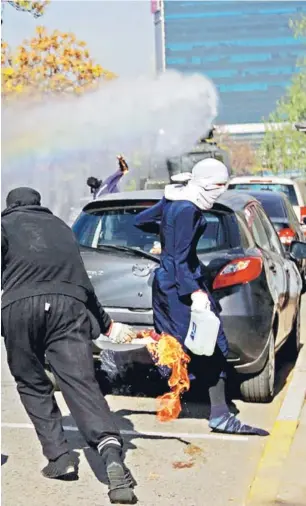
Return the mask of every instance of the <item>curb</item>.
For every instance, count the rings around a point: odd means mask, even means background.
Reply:
[[[305,400],[306,390],[306,344],[304,344],[298,356],[284,400],[280,405],[280,410],[264,449],[253,480],[246,500],[244,506],[263,506],[266,504],[273,504],[276,500],[281,481],[283,468],[290,451],[291,446],[297,429],[299,425],[299,420]]]

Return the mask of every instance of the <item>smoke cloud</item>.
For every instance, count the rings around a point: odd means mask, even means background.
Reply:
[[[14,186],[33,186],[41,192],[43,203],[65,219],[70,206],[79,206],[79,199],[89,195],[86,179],[90,174],[103,179],[117,170],[116,154],[124,154],[130,167],[130,173],[122,179],[121,189],[147,177],[166,177],[165,161],[167,157],[179,155],[192,147],[199,137],[206,134],[217,114],[218,97],[213,83],[202,75],[182,75],[170,70],[154,79],[143,77],[135,79],[120,79],[103,84],[99,90],[80,97],[62,97],[55,99],[46,99],[41,104],[23,103],[4,105],[2,112],[2,198]]]

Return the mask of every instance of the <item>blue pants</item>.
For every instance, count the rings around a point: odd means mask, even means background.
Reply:
[[[175,287],[163,284],[163,279],[155,276],[153,284],[153,302],[154,324],[156,332],[160,334],[163,332],[167,333],[179,340],[183,347],[185,352],[192,356],[192,362],[194,358],[189,350],[185,348],[184,343],[188,330],[190,321],[191,307],[190,297],[179,298]],[[203,289],[208,295],[211,305],[211,309],[220,320],[220,326],[217,341],[216,349],[213,357],[201,357],[197,356],[196,361],[203,360],[209,369],[217,367],[219,377],[226,378],[226,358],[228,354],[228,342],[224,332],[223,326],[216,302],[204,284]],[[170,375],[170,368],[158,366],[159,370],[162,376],[166,378]],[[215,360],[216,355],[219,359]],[[193,364],[190,364],[191,369]]]

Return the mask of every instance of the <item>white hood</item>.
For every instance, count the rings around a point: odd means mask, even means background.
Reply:
[[[207,210],[211,209],[215,201],[222,195],[225,190],[225,186],[221,187],[216,185],[225,185],[229,178],[228,169],[223,163],[216,159],[208,158],[197,163],[193,168],[192,173],[182,173],[171,177],[172,181],[179,184],[170,184],[165,187],[165,198],[172,201],[185,200],[192,202],[201,210]]]

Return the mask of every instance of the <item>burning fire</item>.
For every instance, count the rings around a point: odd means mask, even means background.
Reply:
[[[167,366],[171,371],[171,375],[168,382],[171,391],[157,398],[158,402],[157,416],[160,421],[170,421],[176,419],[179,415],[181,411],[181,395],[190,388],[190,381],[188,375],[187,365],[190,361],[190,357],[184,352],[182,346],[175,338],[168,334],[164,333],[159,335],[153,330],[144,330],[138,334],[138,338],[144,338],[151,337],[155,342],[147,345],[148,350],[152,356],[155,363],[160,366]]]

